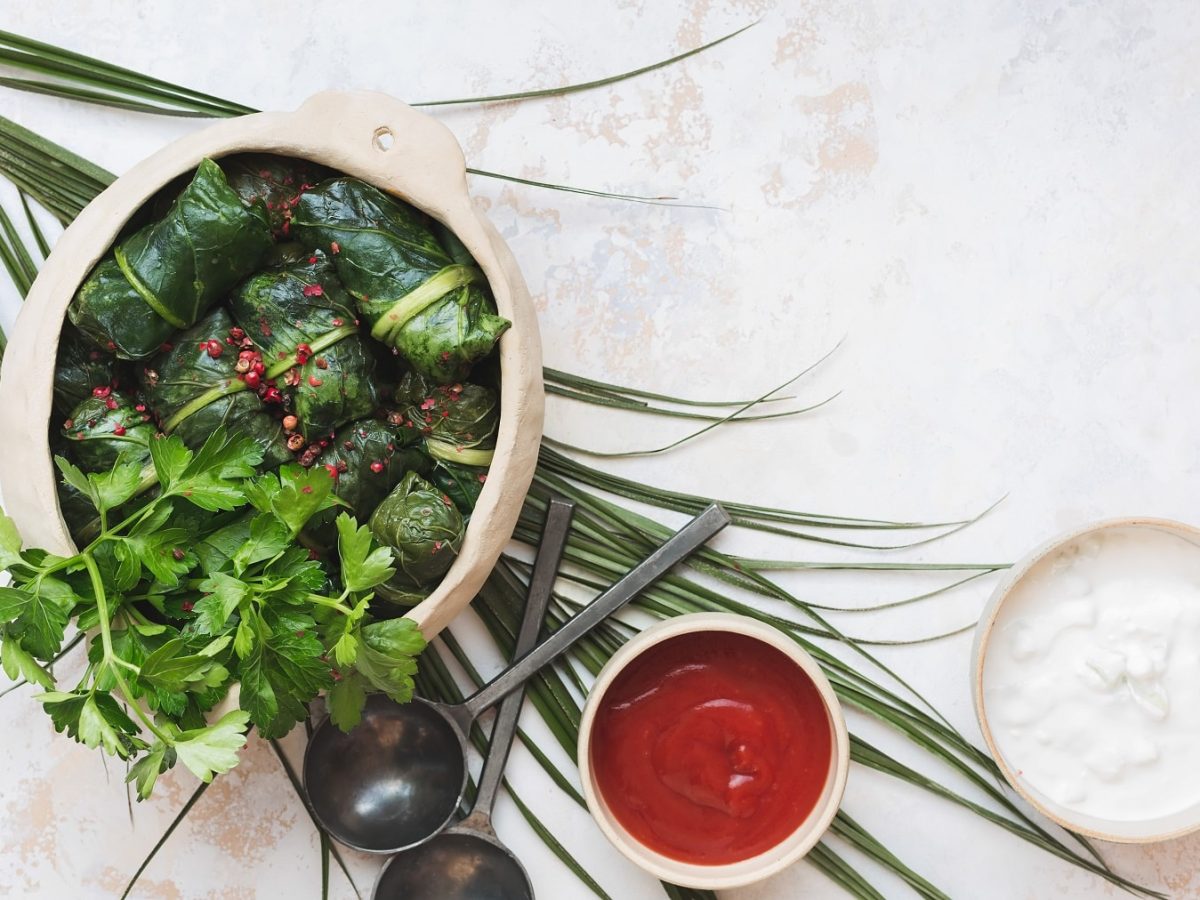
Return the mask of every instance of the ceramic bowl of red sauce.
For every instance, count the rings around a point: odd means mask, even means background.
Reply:
[[[607,838],[630,860],[661,879],[682,886],[713,890],[741,886],[769,877],[804,856],[826,831],[840,804],[849,765],[849,740],[838,700],[815,660],[783,633],[756,620],[732,614],[702,613],[676,617],[650,627],[624,645],[601,671],[586,703],[581,724],[578,761],[587,805]]]

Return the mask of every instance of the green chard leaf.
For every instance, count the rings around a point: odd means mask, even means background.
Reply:
[[[297,365],[275,382],[287,397],[290,409],[298,418],[297,431],[310,443],[327,437],[342,424],[372,414],[378,403],[375,355],[367,338],[356,328],[358,316],[353,299],[344,289],[324,251],[315,248],[311,253],[265,268],[242,282],[230,297],[230,311],[240,327],[259,350],[267,364],[293,362]]]
[[[238,751],[245,745],[247,738],[246,731],[250,716],[243,710],[235,710],[228,713],[212,726],[183,732],[175,739],[174,748],[179,760],[203,782],[210,782],[215,775],[225,773],[238,764]]]
[[[390,548],[376,545],[372,550],[374,542],[368,525],[357,526],[356,520],[343,512],[337,518],[336,522],[342,581],[345,588],[353,592],[368,590],[388,580],[396,572],[392,565],[393,555]]]
[[[262,203],[247,207],[228,184],[223,173],[213,161],[202,160],[190,183],[179,193],[163,217],[122,238],[83,283],[67,311],[72,323],[99,346],[112,348],[121,358],[141,359],[153,354],[175,329],[189,327],[236,284],[255,269],[272,245],[270,228]]]
[[[60,435],[70,448],[75,461],[85,470],[95,472],[109,470],[121,457],[136,459],[140,466],[149,457],[148,444],[153,441],[157,429],[140,398],[123,391],[104,387],[105,396],[89,396],[73,407],[67,419],[62,424]]]
[[[413,595],[425,592],[445,574],[457,557],[465,531],[465,522],[451,500],[414,472],[410,472],[376,509],[369,520],[370,529],[376,538],[394,552],[395,574],[384,584],[379,585],[379,595],[398,604]]]

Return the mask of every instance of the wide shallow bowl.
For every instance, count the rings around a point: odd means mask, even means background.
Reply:
[[[581,721],[577,760],[587,807],[609,841],[632,862],[662,880],[683,886],[709,890],[731,889],[770,877],[803,857],[819,841],[836,815],[843,795],[849,766],[849,739],[839,701],[817,662],[791,639],[773,627],[744,616],[722,613],[698,613],[679,616],[648,627],[620,648],[601,671],[589,694]],[[799,827],[770,850],[733,864],[705,865],[682,862],[648,848],[629,833],[611,811],[598,786],[590,757],[590,741],[595,718],[605,693],[622,670],[646,650],[669,639],[701,631],[745,635],[776,648],[797,665],[813,682],[828,712],[832,752],[829,770],[820,796],[813,810]]]
[[[977,624],[972,652],[971,683],[976,715],[988,750],[1011,787],[1042,814],[1068,830],[1096,839],[1124,843],[1149,843],[1171,839],[1200,830],[1200,803],[1165,816],[1133,820],[1113,820],[1083,813],[1060,804],[1023,778],[1019,766],[1002,753],[990,723],[985,694],[985,663],[1004,604],[1040,564],[1072,543],[1115,529],[1142,528],[1159,530],[1179,537],[1200,548],[1200,529],[1177,521],[1148,517],[1131,517],[1104,520],[1075,529],[1041,545],[1019,560],[1005,575],[994,591]]]
[[[56,473],[48,443],[54,369],[59,337],[67,308],[83,279],[113,243],[119,231],[149,198],[177,177],[194,169],[202,159],[247,152],[263,152],[311,160],[368,182],[428,213],[453,231],[476,259],[491,286],[499,312],[513,323],[499,341],[501,369],[501,415],[493,464],[465,534],[460,554],[434,592],[408,613],[428,638],[437,633],[469,603],[489,573],[513,531],[536,464],[544,411],[540,344],[535,311],[515,259],[492,225],[475,210],[467,190],[464,155],[452,134],[437,121],[384,94],[367,92],[327,92],[315,95],[294,112],[261,113],[222,122],[178,140],[135,166],[88,205],[60,238],[30,292],[13,330],[0,375],[0,433],[6,437],[6,461],[0,472],[0,485],[7,514],[14,519],[26,545],[68,555],[76,552],[59,508],[55,486]]]

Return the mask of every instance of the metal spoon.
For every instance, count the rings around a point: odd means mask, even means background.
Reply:
[[[316,729],[305,752],[304,780],[314,815],[329,834],[346,845],[365,852],[394,853],[426,841],[450,823],[466,788],[467,733],[474,719],[525,682],[533,673],[568,649],[576,641],[702,545],[731,521],[716,503],[705,510],[624,577],[565,624],[553,636],[517,660],[465,702],[453,706],[417,698],[405,705],[394,704],[384,698],[369,698],[361,724],[346,735],[326,721]]]
[[[371,900],[533,900],[533,891],[527,873],[515,855],[497,839],[490,818],[515,734],[525,692],[523,685],[503,700],[493,726],[488,755],[483,766],[472,811],[457,825],[441,832],[430,840],[393,856],[380,871]],[[562,548],[548,545],[559,532],[565,538],[574,506],[563,501],[551,500],[522,623],[512,654],[516,660],[534,648],[549,604]]]

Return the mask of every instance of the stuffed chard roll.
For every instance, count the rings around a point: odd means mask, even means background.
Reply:
[[[373,419],[363,419],[345,426],[324,449],[318,444],[311,445],[299,459],[301,464],[323,466],[335,481],[333,492],[359,521],[365,522],[408,471],[425,472],[432,466],[421,448],[422,440],[416,429]],[[337,541],[333,521],[343,508],[335,508],[316,514],[306,530],[307,543],[317,549],[330,550]]]
[[[249,345],[224,308],[219,308],[176,338],[174,345],[142,369],[139,380],[164,432],[177,434],[188,446],[198,447],[221,425],[230,433],[246,435],[263,448],[264,466],[272,467],[292,458],[281,419],[283,396],[269,378],[264,378],[265,367],[256,351],[241,348],[242,341]]]
[[[226,174],[230,186],[248,207],[260,202],[265,207],[272,232],[277,239],[286,240],[290,235],[290,223],[301,194],[332,176],[332,172],[324,167],[310,161],[264,154],[241,154],[221,159],[220,167]]]
[[[253,271],[272,244],[270,227],[262,204],[247,207],[230,187],[217,164],[205,159],[165,216],[120,241],[84,281],[67,311],[72,323],[98,345],[125,359],[144,359],[159,350],[175,330],[190,327],[237,282]]]
[[[397,388],[395,396],[403,422],[417,428],[425,438],[426,451],[432,459],[465,466],[485,467],[492,462],[500,414],[498,394],[490,388],[468,382],[458,382],[448,385],[431,384],[419,376],[410,373],[404,377]]]
[[[239,325],[260,351],[267,368],[296,363],[276,380],[278,388],[285,393],[298,420],[297,429],[307,442],[330,436],[337,427],[375,411],[378,401],[375,385],[375,358],[358,330],[354,303],[341,285],[325,253],[316,251],[300,259],[271,267],[249,278],[231,296],[231,310]]]
[[[454,258],[438,239],[430,219],[421,212],[356,179],[338,177],[302,194],[292,217],[292,235],[305,244],[332,252],[339,276],[355,300],[374,337],[400,353],[416,371],[438,383],[451,383],[465,376],[473,364],[487,355],[510,323],[498,315],[479,267]]]
[[[460,551],[466,524],[451,499],[415,472],[410,472],[375,510],[369,521],[371,531],[380,543],[392,549],[396,572],[389,581],[377,587],[377,593],[390,601],[403,604],[413,604],[429,594],[450,567]]]
[[[64,324],[59,340],[53,387],[53,406],[58,415],[66,417],[80,403],[92,396],[95,388],[120,387],[124,383],[125,370],[112,352],[99,348],[69,324]]]
[[[106,471],[112,468],[120,456],[146,462],[149,458],[149,443],[154,437],[157,430],[145,404],[139,398],[105,386],[93,389],[93,395],[79,403],[62,425],[61,435],[70,449],[70,456],[83,471]]]

